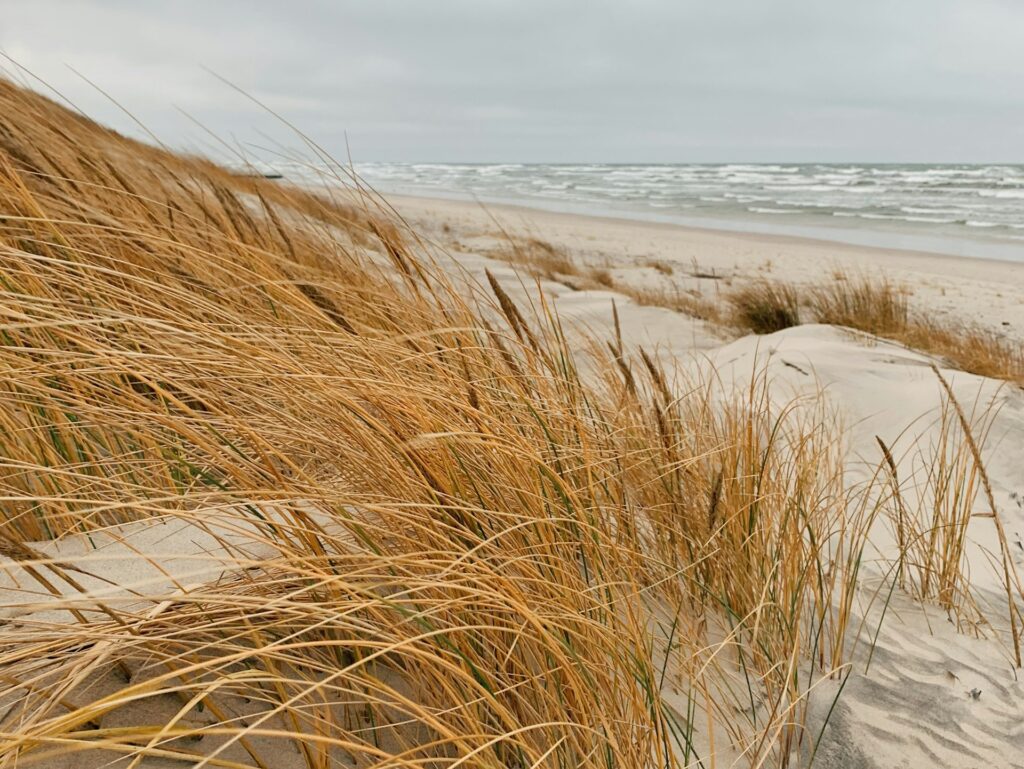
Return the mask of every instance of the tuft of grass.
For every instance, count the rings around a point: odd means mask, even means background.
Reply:
[[[645,262],[646,266],[653,268],[662,275],[669,277],[674,274],[674,267],[664,260],[652,259]]]
[[[638,286],[625,281],[617,281],[609,269],[602,267],[582,268],[567,251],[534,237],[517,239],[505,233],[510,245],[499,250],[498,255],[513,265],[525,267],[528,275],[560,282],[576,290],[598,287],[615,291],[629,297],[642,306],[657,306],[713,323],[722,322],[722,312],[717,302],[707,299],[697,289],[684,290],[673,283],[667,286]],[[651,260],[645,263],[664,276],[671,277],[674,273],[673,266],[663,261]],[[700,277],[714,277],[702,273]]]
[[[798,292],[794,287],[781,283],[766,281],[757,281],[729,293],[726,297],[732,311],[729,320],[733,326],[757,334],[768,334],[801,324],[800,304]]]
[[[507,244],[498,250],[497,257],[514,265],[525,267],[530,276],[556,281],[573,276],[578,276],[581,272],[579,267],[566,249],[555,246],[539,238],[531,237],[522,239],[514,238],[506,233]]]
[[[805,291],[805,297],[817,322],[854,328],[881,336],[897,335],[905,332],[910,321],[909,311],[906,293],[886,279],[874,279],[864,275],[853,277],[841,273],[836,275],[833,282],[823,286],[815,286]]]
[[[675,285],[657,287],[633,285],[623,281],[616,281],[609,269],[596,267],[583,270],[567,251],[555,247],[537,238],[529,238],[513,242],[513,247],[502,251],[505,259],[515,265],[525,266],[529,274],[551,280],[558,280],[576,289],[597,287],[610,289],[629,297],[639,305],[661,307],[709,322],[720,322],[721,310],[716,302],[706,299],[700,292],[693,290],[686,291]],[[665,276],[673,275],[672,265],[652,259],[647,264]],[[576,276],[580,281],[566,280]]]
[[[1014,591],[1015,585],[1020,597],[1024,599],[1024,590],[1017,579],[1002,518],[999,511],[987,472],[982,461],[981,448],[975,437],[971,422],[955,395],[952,387],[936,366],[932,365],[932,370],[942,386],[949,406],[956,415],[963,438],[959,445],[968,449],[972,460],[974,473],[979,477],[991,515],[994,521],[1000,548],[1000,556],[1003,573],[1003,584],[1007,599],[1009,620],[1016,667],[1020,668],[1022,663],[1020,631],[1018,626],[1021,616],[1015,600]]]
[[[617,284],[610,270],[603,268],[591,268],[586,274],[587,278],[594,283],[604,288],[617,289]]]
[[[640,305],[661,307],[709,322],[716,323],[721,321],[721,310],[717,303],[704,297],[698,290],[684,291],[677,286],[667,287],[638,287],[619,285],[615,289],[630,297]]]
[[[966,322],[940,319],[911,308],[906,291],[885,278],[876,279],[864,275],[852,277],[844,273],[836,273],[834,283],[804,290],[813,315],[818,322],[849,327],[899,342],[909,347],[939,356],[963,371],[1024,385],[1024,345],[1002,336],[997,332]]]
[[[915,312],[903,333],[891,335],[894,339],[914,348],[937,355],[947,360],[955,367],[966,372],[1002,380],[1024,386],[1024,344],[1001,335],[997,332],[968,322],[944,321]]]

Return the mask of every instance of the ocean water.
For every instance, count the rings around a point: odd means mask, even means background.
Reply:
[[[430,195],[515,203],[541,208],[647,219],[720,229],[808,236],[853,243],[1024,261],[1024,165],[708,164],[673,165],[364,163],[356,166],[359,176],[382,192]]]

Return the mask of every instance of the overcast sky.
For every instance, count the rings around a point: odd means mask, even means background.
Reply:
[[[139,133],[126,116],[67,67],[72,67],[112,95],[169,145],[211,151],[211,145],[179,109],[229,141],[262,145],[285,135],[278,123],[206,70],[222,75],[278,112],[341,159],[347,134],[354,160],[607,162],[766,161],[1024,161],[1024,0],[369,0],[177,0],[0,0],[0,50],[57,89],[85,112],[128,133]]]

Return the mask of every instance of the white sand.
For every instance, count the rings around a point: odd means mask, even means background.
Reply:
[[[936,606],[924,606],[897,591],[873,652],[863,638],[853,658],[853,670],[824,734],[814,765],[839,768],[1024,766],[1024,754],[1019,747],[1024,731],[1024,685],[1012,668],[1000,573],[991,567],[986,553],[1000,552],[993,518],[977,517],[970,523],[967,555],[975,594],[993,624],[984,640],[957,631],[949,617]],[[764,337],[745,337],[714,351],[709,358],[719,375],[743,385],[760,366],[766,366],[774,398],[781,403],[825,389],[826,398],[842,415],[850,450],[848,473],[855,477],[869,473],[882,459],[874,436],[880,436],[894,451],[902,479],[912,476],[916,452],[937,444],[942,393],[927,356],[830,326],[802,326]],[[1012,539],[1019,543],[1024,511],[1010,494],[1024,492],[1024,392],[991,380],[943,368],[960,402],[997,409],[983,455],[998,507]],[[816,735],[838,691],[838,680],[814,689],[808,723]],[[871,628],[879,626],[881,602],[867,606],[872,587],[881,584],[868,565],[857,614]],[[876,524],[873,540],[877,553],[890,560],[898,551],[881,524]],[[1024,548],[1012,547],[1017,569],[1024,574]],[[920,505],[910,484],[907,495],[910,510]],[[986,500],[979,494],[974,511],[989,512]],[[864,674],[870,652],[872,666]],[[976,700],[968,693],[981,692]]]
[[[978,323],[1024,340],[1024,261],[1017,263],[864,247],[802,238],[726,232],[612,218],[564,214],[506,205],[486,205],[441,199],[392,196],[387,200],[420,232],[451,248],[454,253],[485,253],[505,241],[501,228],[516,236],[531,235],[565,249],[586,265],[611,268],[616,279],[635,285],[656,284],[661,277],[646,264],[657,259],[675,267],[672,283],[713,297],[723,282],[735,283],[758,277],[801,283],[826,281],[837,268],[855,274],[886,275],[912,291],[912,304],[924,311]],[[693,272],[716,275],[720,280],[693,278]]]
[[[918,454],[932,451],[938,440],[943,391],[930,366],[935,363],[979,428],[990,423],[982,455],[1017,568],[1024,575],[1024,392],[1020,388],[950,369],[937,359],[859,332],[825,326],[802,326],[763,337],[748,336],[729,343],[714,327],[677,312],[639,305],[614,291],[575,291],[555,281],[541,283],[563,318],[582,322],[588,330],[610,339],[614,298],[626,347],[656,349],[663,361],[680,360],[683,371],[715,369],[726,387],[748,383],[754,371],[767,370],[774,401],[782,403],[823,391],[845,429],[850,479],[864,478],[881,460],[876,435],[891,447],[903,479],[913,475]],[[417,231],[428,233],[478,279],[487,266],[517,301],[536,302],[529,279],[520,279],[508,265],[487,257],[508,241],[506,235],[535,237],[565,250],[582,265],[610,269],[618,285],[645,287],[670,282],[714,298],[722,286],[764,277],[799,283],[828,281],[835,270],[886,276],[908,288],[913,307],[937,316],[979,324],[1020,341],[1024,336],[1024,264],[868,248],[794,238],[726,233],[622,220],[453,201],[400,197],[391,201]],[[992,625],[983,629],[984,639],[958,631],[945,612],[896,592],[873,650],[861,640],[837,705],[830,713],[840,681],[825,682],[811,695],[808,725],[815,736],[828,716],[814,766],[841,769],[1024,767],[1024,683],[1012,666],[1000,574],[992,565],[992,555],[1000,552],[993,518],[976,516],[970,524],[967,556],[974,593]],[[882,578],[868,568],[855,613],[872,630],[879,626],[881,602],[871,600]],[[876,556],[892,560],[896,551],[891,535],[880,522],[872,533]],[[669,278],[649,266],[653,259],[674,266]],[[974,511],[992,513],[980,494]],[[685,696],[676,706],[685,713]]]
[[[868,669],[866,644],[857,649],[851,674],[825,730],[815,766],[849,769],[959,767],[1024,767],[1024,687],[1013,668],[997,617],[981,639],[957,631],[941,610],[895,595]],[[850,475],[854,477],[880,460],[875,436],[881,436],[901,459],[901,472],[913,469],[909,446],[934,443],[942,393],[927,356],[863,335],[823,326],[803,326],[762,338],[748,337],[729,342],[707,324],[665,309],[640,306],[612,291],[576,291],[554,281],[541,285],[563,318],[610,336],[612,298],[617,302],[625,344],[655,349],[664,359],[679,358],[684,368],[716,367],[725,383],[749,381],[752,371],[766,365],[774,398],[782,402],[824,388],[827,400],[847,427]],[[682,228],[492,207],[505,226],[519,234],[526,230],[594,265],[614,264],[619,280],[649,281],[663,278],[643,263],[653,258],[674,263],[677,277],[712,293],[722,280],[686,277],[690,270],[738,281],[766,273],[783,280],[815,280],[835,268],[882,271],[914,288],[914,301],[939,313],[951,313],[1020,335],[1024,330],[1024,309],[1018,287],[1024,284],[1024,265],[929,256],[788,239],[713,233]],[[229,555],[203,526],[181,523],[127,527],[117,537],[103,535],[99,552],[79,537],[39,546],[47,553],[115,581],[119,588],[83,576],[82,582],[110,600],[133,600],[125,587],[190,584],[219,575]],[[944,372],[964,405],[993,403],[998,409],[984,453],[1001,517],[1014,544],[1024,532],[1024,510],[1012,495],[1024,495],[1024,394],[1017,388],[945,368]],[[501,241],[488,214],[470,204],[401,198],[397,208],[420,230],[446,245],[476,279],[489,267],[518,302],[538,301],[534,289],[506,265],[484,254]],[[7,619],[45,618],[48,598],[15,563],[0,563],[0,605]],[[993,518],[977,517],[970,525],[972,579],[981,605],[997,606],[1000,581],[984,554],[997,551]],[[811,698],[809,723],[815,733],[829,712],[840,682],[825,682]],[[859,611],[873,628],[878,622],[878,604],[867,607],[877,578],[868,573]],[[880,529],[877,551],[892,558],[892,543]],[[281,769],[296,765],[297,755],[279,754]],[[1013,548],[1018,567],[1024,573],[1024,545]],[[246,531],[236,530],[235,544],[246,541]]]

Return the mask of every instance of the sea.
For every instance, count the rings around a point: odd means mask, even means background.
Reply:
[[[368,162],[355,165],[356,173],[369,185],[384,193],[421,195],[514,204],[551,210],[666,222],[711,229],[809,237],[840,242],[966,256],[1024,261],[1024,165],[892,164],[505,164]]]

